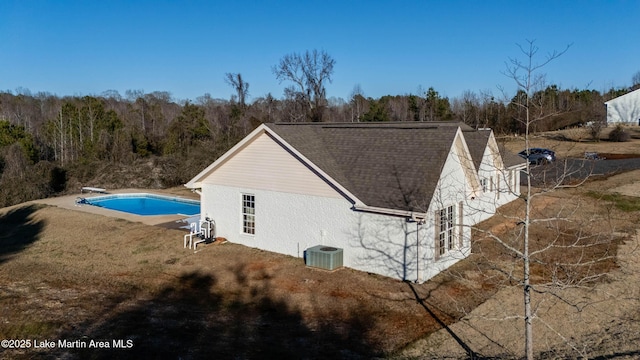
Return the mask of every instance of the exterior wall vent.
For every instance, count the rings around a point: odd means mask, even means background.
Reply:
[[[311,267],[315,267],[328,270],[333,270],[343,266],[343,249],[321,245],[319,245],[307,249],[305,253],[305,264]]]

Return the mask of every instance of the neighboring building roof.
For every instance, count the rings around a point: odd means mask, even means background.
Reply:
[[[614,98],[603,103],[608,105],[608,104],[626,100],[629,98],[635,98],[635,97],[640,95],[640,89],[636,89],[627,93]]]
[[[345,124],[319,123],[286,123],[264,124],[333,179],[342,185],[368,206],[409,211],[424,212],[430,201],[458,129],[459,123],[351,123]]]
[[[607,115],[607,122],[612,123],[633,123],[640,122],[640,89],[638,89],[605,102]]]
[[[523,158],[504,149],[501,149],[500,151],[503,161],[505,168],[521,167],[525,167],[526,165],[526,160]]]

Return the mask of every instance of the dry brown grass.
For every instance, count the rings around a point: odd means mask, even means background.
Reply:
[[[533,250],[540,249],[556,240],[556,246],[536,256],[533,268],[534,348],[539,359],[575,358],[632,359],[640,358],[640,319],[639,315],[640,306],[640,238],[637,227],[640,215],[637,211],[622,211],[613,203],[586,194],[593,191],[609,192],[622,187],[633,188],[636,195],[640,193],[639,170],[590,181],[577,189],[564,189],[536,197],[533,202],[534,218],[562,215],[566,219],[548,227],[545,223],[532,225],[531,232]],[[478,268],[466,271],[466,277],[491,284],[497,288],[496,293],[487,301],[468,312],[464,318],[449,327],[417,341],[402,352],[405,358],[435,359],[444,357],[455,359],[469,358],[468,352],[460,344],[464,344],[478,354],[490,358],[521,358],[523,353],[522,289],[517,280],[522,277],[522,262],[502,247],[479,232],[476,236],[474,255],[469,259]],[[500,209],[501,213],[481,224],[481,228],[499,235],[506,240],[515,239],[519,226],[511,216],[522,215],[522,203],[514,202]],[[559,266],[555,264],[575,264],[579,259],[583,266]],[[556,286],[548,286],[552,279]],[[565,247],[568,243],[577,247]],[[518,242],[510,242],[517,247]]]
[[[583,158],[586,152],[593,152],[615,154],[636,154],[640,155],[640,127],[635,126],[627,128],[631,135],[631,140],[627,142],[611,142],[607,140],[609,132],[614,128],[610,127],[603,130],[600,138],[601,140],[597,142],[590,139],[585,128],[578,128],[535,134],[531,135],[530,140],[530,147],[535,147],[548,148],[555,151],[558,157]],[[498,137],[498,141],[504,144],[507,149],[513,153],[517,153],[523,150],[525,146],[524,137],[505,136],[507,137]]]
[[[105,339],[133,339],[135,347],[127,350],[65,349],[41,350],[11,350],[0,355],[7,358],[59,357],[70,358],[210,358],[298,358],[307,354],[312,358],[368,358],[395,354],[409,344],[457,321],[483,304],[507,285],[493,277],[481,264],[487,259],[509,265],[516,263],[493,245],[482,245],[483,250],[427,283],[420,286],[346,269],[329,272],[304,267],[303,260],[232,244],[204,245],[197,253],[181,248],[184,232],[54,207],[33,205],[3,209],[0,215],[0,338],[48,340]],[[539,198],[538,212],[557,211],[569,201],[582,201],[583,216],[593,216],[605,207],[616,230],[635,227],[637,214],[624,214],[576,191],[567,191]],[[508,234],[515,228],[496,216],[481,226]],[[520,211],[516,202],[502,209],[506,213]],[[533,233],[544,239],[548,231],[542,228]],[[536,272],[541,281],[549,276],[541,270]],[[433,343],[423,352],[438,351]],[[618,177],[605,180],[619,185]]]
[[[17,242],[10,249],[5,247],[0,258],[0,337],[26,339],[134,339],[136,347],[125,352],[91,352],[87,350],[13,351],[9,353],[11,358],[49,355],[79,357],[149,357],[182,356],[205,357],[209,354],[255,358],[259,355],[290,358],[305,350],[315,354],[343,352],[365,358],[391,352],[423,335],[440,328],[439,320],[449,324],[461,315],[447,303],[448,288],[438,289],[438,282],[418,287],[417,295],[428,298],[437,320],[426,313],[405,283],[346,269],[330,272],[306,268],[302,260],[232,244],[203,246],[197,253],[182,248],[183,232],[53,207],[26,206],[6,209],[0,215],[2,229],[20,224],[21,231],[0,237],[0,243]]]
[[[538,285],[546,284],[568,286],[586,286],[590,283],[597,281],[606,274],[616,268],[616,249],[621,239],[611,234],[622,231],[619,224],[610,220],[613,215],[620,220],[624,216],[630,225],[636,215],[625,215],[618,211],[613,214],[613,210],[608,206],[588,197],[577,196],[575,191],[559,191],[543,196],[534,197],[532,203],[532,217],[537,221],[531,224],[529,232],[529,250],[531,254],[531,282]],[[492,278],[499,283],[506,281],[513,283],[522,278],[522,264],[512,251],[507,249],[495,241],[482,230],[475,234],[474,252],[483,256],[478,261],[479,266],[488,269],[500,268],[504,275]],[[510,204],[481,227],[487,228],[490,233],[498,236],[514,248],[522,251],[523,243],[522,225],[517,223],[512,216],[517,215],[520,219],[524,219],[524,202]],[[627,226],[624,230],[634,231]]]

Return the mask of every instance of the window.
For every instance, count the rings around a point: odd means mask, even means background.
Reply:
[[[516,192],[516,181],[515,172],[514,170],[510,170],[509,173],[509,182],[510,190],[512,193]]]
[[[436,211],[437,231],[437,255],[440,256],[455,248],[455,233],[454,229],[455,217],[455,206],[452,205],[443,209]]]
[[[242,229],[243,233],[248,234],[255,234],[255,195],[243,194],[242,197],[242,212],[243,222]]]
[[[487,183],[487,178],[482,178],[480,181],[480,183],[483,193],[486,192],[487,192],[488,188]]]
[[[458,220],[457,218],[458,224],[458,245],[461,249],[463,247],[464,231],[464,219],[463,206],[463,202],[461,201],[458,206]]]

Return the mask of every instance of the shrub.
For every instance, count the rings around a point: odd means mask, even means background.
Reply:
[[[598,142],[600,141],[600,137],[604,128],[606,127],[606,122],[602,121],[593,121],[589,123],[588,122],[587,128],[592,140]]]
[[[609,139],[610,141],[619,142],[625,142],[630,140],[630,134],[625,129],[622,125],[618,124],[615,129],[612,130],[609,135]]]

